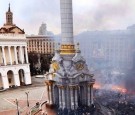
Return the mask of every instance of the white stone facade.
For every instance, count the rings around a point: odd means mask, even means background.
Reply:
[[[26,38],[25,34],[0,34],[0,67],[0,87],[4,87],[2,88],[6,89],[13,85],[15,86],[26,85],[31,84],[31,79],[29,66],[27,50],[27,45]]]

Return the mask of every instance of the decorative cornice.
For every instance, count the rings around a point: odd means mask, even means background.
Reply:
[[[69,54],[75,54],[75,46],[72,44],[63,44],[62,46],[61,44],[60,54],[64,55],[65,54],[69,55],[67,54],[71,55]]]

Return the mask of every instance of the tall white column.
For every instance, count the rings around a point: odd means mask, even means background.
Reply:
[[[11,66],[12,65],[12,61],[11,50],[11,46],[8,46],[8,50],[10,62]]]
[[[53,86],[49,85],[49,94],[50,100],[50,104],[52,104],[52,87]]]
[[[63,110],[65,107],[65,90],[64,92],[65,88],[63,85],[62,90],[62,106]]]
[[[77,95],[78,91],[77,93],[78,90],[76,86],[75,93],[75,109],[79,108],[78,107],[78,93]]]
[[[27,47],[25,45],[25,53],[26,63],[30,63],[28,61],[28,56]]]
[[[14,82],[16,86],[20,86],[20,82],[19,75],[18,74],[14,74]]]
[[[61,97],[62,97],[60,85],[59,88],[59,108],[63,107],[62,106],[62,102]]]
[[[14,48],[15,60],[16,64],[18,64],[17,52],[16,48],[18,47],[14,46]]]
[[[95,103],[93,101],[93,85],[91,85],[90,88],[90,98],[91,104]]]
[[[87,89],[88,87],[88,95],[87,93],[88,97],[88,103],[87,103],[89,107],[90,105],[90,101],[91,103],[90,98],[90,92],[91,94],[90,90],[90,86],[88,85]]]
[[[2,53],[3,57],[4,65],[7,65],[6,60],[5,53],[5,49],[4,51],[5,46],[2,46]]]
[[[61,24],[62,38],[62,44],[74,44],[73,39],[73,23],[72,8],[72,0],[60,0],[60,7],[61,11],[60,9],[61,13]]]
[[[74,100],[73,91],[73,87],[71,85],[70,91],[71,103],[71,109],[74,110]]]
[[[20,55],[19,55],[21,60],[20,60],[23,65],[23,55],[22,46],[20,46]]]

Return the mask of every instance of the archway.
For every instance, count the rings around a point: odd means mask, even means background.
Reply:
[[[56,106],[59,106],[59,93],[58,86],[55,85],[54,88],[54,96],[55,94],[54,98],[54,102]]]
[[[7,73],[8,80],[9,84],[9,87],[13,86],[14,84],[15,86],[14,81],[14,75],[13,71],[9,70]]]
[[[3,89],[3,82],[1,72],[0,75],[0,89]]]
[[[24,70],[22,69],[19,70],[19,75],[20,85],[25,85],[25,79],[24,76],[25,78]]]

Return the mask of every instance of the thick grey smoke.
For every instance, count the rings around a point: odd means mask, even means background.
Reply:
[[[74,22],[74,30],[75,34],[77,34],[82,31],[85,30],[99,30],[124,28],[133,23],[135,19],[134,13],[135,7],[134,8],[135,1],[133,0],[73,0]],[[1,10],[0,15],[2,20],[0,21],[0,25],[3,25],[5,16],[5,12],[7,11],[9,1],[11,4],[11,8],[14,14],[14,20],[15,24],[22,28],[26,31],[27,34],[37,34],[39,26],[43,22],[47,23],[49,32],[50,31],[52,31],[57,34],[60,33],[60,11],[59,0],[28,0],[30,1],[22,0],[10,0],[4,1],[6,0],[0,0],[0,6]]]
[[[132,71],[130,71],[125,78],[125,86],[127,90],[131,93],[134,93],[135,95],[135,73]]]

